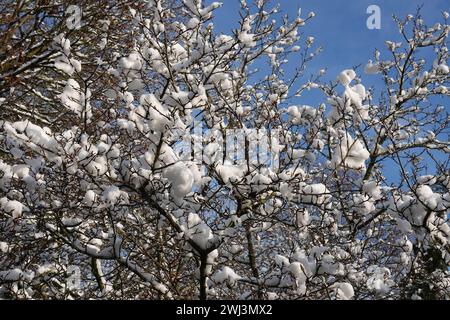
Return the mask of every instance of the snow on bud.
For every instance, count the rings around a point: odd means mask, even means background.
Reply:
[[[354,290],[351,284],[346,282],[342,283],[335,283],[334,286],[336,290],[336,298],[339,300],[349,300],[353,298],[354,294]]]
[[[16,219],[22,216],[22,213],[26,207],[24,207],[24,205],[18,201],[14,200],[9,200],[5,197],[1,198],[0,199],[0,208],[6,213],[11,214],[13,219]]]
[[[364,72],[367,74],[376,74],[380,72],[380,67],[378,63],[373,63],[372,60],[369,60],[364,69]]]
[[[335,149],[332,161],[334,167],[342,166],[357,170],[365,169],[365,161],[370,157],[370,153],[364,146],[359,139],[354,140],[349,133],[346,133],[344,137],[341,138],[340,142]]]
[[[210,6],[211,9],[215,9],[220,8],[223,4],[224,3],[218,2],[213,2]]]
[[[394,51],[402,45],[402,43],[401,42],[397,43],[390,41],[385,41],[385,43],[387,47],[390,51]]]
[[[355,79],[356,75],[355,71],[351,69],[348,69],[341,72],[338,77],[339,82],[344,86],[348,86],[353,79]]]
[[[250,33],[251,27],[251,22],[252,22],[250,18],[246,18],[243,24],[242,29],[238,36],[239,41],[245,45],[247,47],[253,47],[257,44],[254,38],[255,36],[254,34]]]
[[[449,67],[445,64],[440,64],[439,66],[438,64],[437,71],[438,73],[443,75],[447,75],[449,72]]]
[[[107,186],[102,193],[101,197],[102,201],[108,204],[112,207],[113,207],[118,204],[127,204],[128,202],[128,193],[119,189],[117,186]],[[92,193],[89,193],[89,197],[91,197],[89,200],[93,200],[92,199]]]
[[[306,203],[310,203],[320,205],[325,203],[329,201],[330,196],[330,192],[325,185],[321,183],[317,183],[317,184],[306,185],[302,188],[302,192],[301,201]]]
[[[194,17],[192,18],[188,21],[186,25],[189,29],[193,29],[197,27],[199,25],[200,21],[198,18]]]
[[[85,195],[84,200],[83,198],[83,203],[87,205],[87,206],[91,206],[95,203],[97,196],[97,194],[92,190],[88,190]]]
[[[73,79],[68,79],[66,86],[64,89],[63,93],[59,96],[62,103],[65,107],[73,112],[79,116],[83,116],[89,119],[92,115],[92,109],[89,102],[90,93],[91,94],[89,89],[86,90],[86,94],[83,93],[78,82]]]
[[[310,36],[308,38],[307,36],[306,44],[309,48],[310,47],[313,45],[314,41],[314,37]]]
[[[305,24],[305,23],[304,19],[303,19],[299,17],[294,21],[300,26],[306,25]]]
[[[194,182],[194,178],[192,173],[183,163],[179,162],[168,167],[165,172],[165,175],[169,180],[172,184],[172,192],[175,197],[180,199],[184,197],[191,192]]]
[[[224,266],[221,270],[215,273],[211,278],[214,282],[219,283],[227,282],[231,285],[234,285],[237,281],[241,279],[241,277],[240,276],[236,274],[234,270],[227,266]]]
[[[5,253],[7,253],[9,249],[9,247],[7,243],[5,242],[0,242],[0,252]]]

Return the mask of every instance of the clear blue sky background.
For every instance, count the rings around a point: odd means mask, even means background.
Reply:
[[[307,0],[279,0],[271,2],[275,4],[279,3],[281,11],[294,18],[300,7],[302,11],[302,17],[306,18],[310,11],[314,11],[317,16],[299,30],[306,36],[313,36],[315,40],[315,45],[323,47],[323,52],[309,64],[306,74],[317,74],[318,70],[324,68],[328,69],[326,75],[322,80],[335,80],[340,71],[362,64],[358,72],[366,88],[374,86],[375,90],[375,98],[383,87],[380,77],[375,75],[367,75],[363,73],[363,66],[371,59],[376,48],[380,50],[382,59],[387,57],[385,40],[398,41],[403,40],[398,31],[397,25],[392,21],[392,14],[403,18],[408,14],[415,14],[417,8],[422,5],[421,14],[426,24],[431,26],[438,22],[443,22],[442,11],[450,11],[450,0]],[[215,11],[214,20],[215,30],[220,33],[230,34],[232,30],[238,28],[240,0],[213,0],[223,2],[223,6]],[[366,12],[368,5],[378,5],[381,10],[381,29],[369,30],[366,26],[366,21],[369,16]],[[316,106],[325,101],[324,95],[317,90],[312,90],[292,103],[305,104]],[[389,169],[385,173],[389,180],[397,180],[399,173],[395,170]],[[448,111],[449,107],[449,98],[440,98],[436,103],[442,104]],[[431,52],[422,52],[423,57],[430,63],[434,60],[430,57]],[[212,3],[212,0],[205,0],[205,3]],[[247,0],[249,6],[253,1]],[[449,139],[444,137],[439,138]]]

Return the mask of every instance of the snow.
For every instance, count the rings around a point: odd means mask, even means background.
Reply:
[[[224,51],[230,49],[235,42],[233,38],[234,37],[232,37],[228,35],[221,35],[216,38],[216,42],[215,42],[220,49]]]
[[[218,8],[223,4],[219,2],[214,2],[209,5],[209,6],[202,8],[202,0],[183,0],[183,2],[188,9],[194,14],[199,17],[209,17],[212,11]]]
[[[354,291],[353,287],[350,283],[346,282],[342,282],[344,283],[337,283],[334,285],[337,290],[336,295],[337,299],[342,300],[348,300],[352,299],[354,295]]]
[[[277,293],[273,292],[266,292],[267,298],[269,300],[277,300],[279,297]]]
[[[198,18],[194,17],[192,18],[188,21],[186,25],[189,29],[193,29],[197,27],[199,25],[200,21]]]
[[[55,272],[58,270],[55,267],[49,264],[45,264],[45,265],[38,266],[40,267],[36,270],[36,276],[39,276],[48,273]]]
[[[55,43],[60,46],[63,54],[61,54],[55,59],[54,64],[55,68],[62,71],[70,76],[75,72],[73,71],[81,72],[81,63],[77,59],[73,58],[69,58],[71,49],[71,44],[70,39],[65,38],[63,34],[61,34],[54,38]]]
[[[373,199],[375,200],[379,200],[382,196],[381,188],[378,185],[376,181],[365,181],[362,187],[363,192],[364,192],[368,195]]]
[[[335,168],[342,166],[349,168],[358,170],[365,169],[365,162],[370,156],[370,154],[361,142],[357,139],[353,139],[349,133],[345,133],[344,137],[341,138],[340,143],[334,150],[334,154],[332,159],[332,163]]]
[[[366,195],[356,194],[354,194],[353,197],[352,206],[352,210],[356,211],[360,216],[368,215],[374,211],[375,211],[375,206],[372,199]]]
[[[18,148],[12,147],[14,148],[10,149],[10,153],[12,154],[15,159],[17,159],[21,158],[24,154],[24,152]]]
[[[98,45],[100,46],[98,47],[102,50],[105,49],[105,48],[108,43],[108,41],[106,37],[103,37]]]
[[[416,189],[416,193],[418,197],[424,204],[432,209],[436,209],[436,208],[441,200],[440,196],[438,193],[434,193],[430,186],[426,185],[421,185]]]
[[[357,110],[361,110],[363,101],[366,97],[366,92],[365,88],[362,84],[358,84],[352,87],[348,86],[345,89],[344,95],[346,99],[348,99],[351,103]]]
[[[420,185],[416,190],[416,192],[420,200],[421,199],[423,201],[428,201],[426,200],[432,197],[433,197],[434,193],[431,188],[427,185]]]
[[[294,124],[299,124],[297,125],[304,124],[309,124],[317,117],[318,113],[318,109],[306,105],[302,105],[300,106],[289,106],[287,110],[287,112],[289,116],[290,121]]]
[[[89,120],[92,116],[92,109],[89,102],[90,94],[90,90],[86,88],[86,94],[82,92],[81,88],[79,84],[76,80],[72,79],[68,79],[67,83],[60,97],[61,103],[67,108],[76,114],[81,117],[85,117]]]
[[[29,175],[30,170],[28,166],[26,165],[15,165],[12,167],[13,177],[19,179],[24,179],[25,177]]]
[[[369,60],[364,69],[364,72],[367,74],[376,74],[380,72],[380,67],[378,63],[373,63],[372,60]]]
[[[439,64],[437,68],[437,72],[440,74],[447,75],[449,72],[449,67],[445,64]]]
[[[281,181],[279,189],[281,194],[283,197],[284,198],[288,200],[292,200],[294,196],[292,192],[291,193],[291,188],[289,184],[290,183],[282,182]]]
[[[87,161],[86,169],[91,175],[96,176],[101,176],[105,174],[108,170],[108,162],[105,156],[98,156],[93,159],[88,158],[86,161]]]
[[[169,75],[169,71],[164,63],[164,62],[160,54],[157,50],[153,48],[148,48],[150,49],[145,50],[144,55],[148,59],[146,60],[151,61],[151,65],[155,72],[157,72],[168,77]]]
[[[3,281],[16,281],[20,280],[23,275],[23,274],[22,270],[21,270],[17,268],[13,269],[4,271],[0,271],[0,280]]]
[[[171,187],[173,194],[176,198],[180,199],[184,197],[191,192],[194,182],[194,176],[189,168],[182,162],[178,162],[169,166],[165,171],[164,175],[168,178],[171,183]]]
[[[355,79],[356,75],[355,71],[351,69],[348,69],[341,72],[338,77],[339,82],[344,86],[348,86],[353,79]]]
[[[242,29],[238,35],[238,38],[242,44],[243,43],[245,47],[253,47],[256,45],[255,36],[254,34],[250,33],[251,29],[251,17],[249,17],[244,20],[243,26],[242,24]]]
[[[310,218],[309,211],[306,209],[301,210],[303,211],[299,210],[297,213],[297,222],[298,222],[300,226],[307,226],[310,222]]]
[[[296,165],[296,166],[288,168],[284,170],[279,174],[279,178],[285,181],[296,177],[298,178],[302,178],[306,176],[306,174],[304,170],[303,169]],[[301,151],[300,150],[296,150],[296,151],[301,153]]]
[[[341,72],[338,77],[338,81],[344,86],[344,92],[342,97],[333,97],[333,99],[330,98],[329,100],[332,105],[333,109],[331,115],[331,117],[337,120],[341,117],[343,111],[347,113],[353,114],[355,122],[361,122],[361,120],[369,120],[369,105],[363,105],[363,101],[367,98],[367,93],[365,87],[361,84],[357,84],[351,87],[350,84],[355,78],[356,74],[353,70],[349,69]]]
[[[133,132],[136,126],[134,125],[136,124],[131,121],[126,120],[128,119],[117,119],[117,126],[121,129],[127,130],[129,133]]]
[[[288,269],[295,279],[295,284],[297,288],[297,292],[300,294],[304,294],[306,290],[306,279],[307,279],[305,274],[303,265],[299,262],[294,262],[289,265]]]
[[[92,190],[88,190],[88,192],[87,190],[84,198],[83,201],[87,206],[92,206],[94,203],[97,196],[95,192]]]
[[[5,190],[9,189],[8,188],[8,186],[13,176],[13,174],[12,167],[7,164],[1,160],[0,161],[0,189]]]
[[[0,242],[0,252],[5,253],[7,253],[9,249],[9,245],[5,242]]]
[[[254,189],[259,191],[263,190],[268,186],[272,185],[273,183],[272,179],[266,175],[259,173],[253,176],[250,182],[253,187],[254,185]]]
[[[25,209],[23,204],[18,201],[14,200],[10,200],[5,197],[1,198],[0,199],[0,206],[3,211],[9,214],[11,214],[13,219],[16,219],[22,216],[22,213]]]
[[[344,275],[344,265],[341,263],[336,261],[335,257],[333,255],[329,254],[325,254],[322,256],[322,260],[319,266],[320,266],[317,272],[319,274]]]
[[[230,246],[230,252],[233,254],[235,254],[242,251],[245,248],[241,245],[235,244]]]
[[[15,137],[21,140],[26,141],[30,140],[31,142],[30,147],[35,150],[41,150],[36,146],[40,146],[46,149],[50,150],[54,152],[58,152],[58,143],[52,135],[51,130],[45,127],[43,128],[34,124],[27,120],[23,121],[11,123],[6,123],[4,126],[5,131]]]
[[[86,250],[87,254],[95,256],[96,255],[100,252],[100,249],[96,246],[92,244],[88,244],[87,246],[86,244]]]
[[[389,269],[382,267],[377,266],[373,265],[368,267],[367,271],[370,275],[366,282],[367,287],[372,290],[381,295],[384,295],[388,293],[392,284],[392,280],[389,279],[390,273]]]
[[[83,220],[80,218],[67,218],[65,217],[61,219],[61,222],[64,226],[69,227],[74,227],[80,224]]]
[[[449,91],[447,87],[445,86],[441,86],[443,85],[439,86],[435,89],[436,92],[441,94],[445,94]]]
[[[392,41],[385,41],[385,43],[387,47],[390,51],[395,51],[397,48],[401,47],[402,43],[400,42],[397,43]]]
[[[70,53],[71,48],[71,44],[70,39],[64,38],[64,36],[61,40],[61,44],[63,51],[65,55],[69,55]]]
[[[400,218],[396,218],[396,220],[397,226],[400,231],[405,234],[412,233],[412,227],[409,221]]]
[[[104,189],[104,190],[101,195],[101,200],[106,203],[113,207],[118,204],[124,204],[128,203],[128,193],[119,189],[117,186],[109,186]],[[89,196],[92,197],[92,193],[90,193]],[[90,200],[92,199],[87,199]]]
[[[125,92],[123,95],[123,100],[127,103],[125,104],[130,105],[134,100],[133,94],[130,92]]]
[[[304,281],[306,280],[306,277],[304,272],[303,271],[303,266],[299,261],[298,263],[297,261],[290,264],[289,265],[289,271],[293,274],[296,279],[300,279]]]
[[[216,168],[217,173],[218,173],[225,184],[236,181],[243,177],[244,173],[242,168],[240,167],[242,166],[223,164],[225,165],[217,165]]]
[[[209,226],[202,220],[198,214],[190,212],[188,216],[187,221],[187,226],[183,228],[185,228],[185,232],[186,236],[192,240],[203,249],[208,248],[210,243],[214,238],[213,232]]]
[[[140,97],[140,106],[148,110],[150,122],[150,128],[156,131],[161,132],[165,131],[166,127],[170,125],[170,115],[169,111],[165,105],[164,107],[154,94],[145,94]],[[135,120],[139,121],[139,117],[135,118],[130,116],[130,120]]]
[[[72,75],[74,71],[74,67],[71,64],[70,60],[65,56],[60,56],[55,60],[54,64],[57,69],[62,71],[70,76]]]
[[[221,270],[215,273],[211,278],[214,282],[219,283],[227,282],[231,285],[234,285],[237,281],[241,279],[241,277],[240,276],[236,274],[234,270],[227,266],[224,266]]]
[[[109,151],[111,146],[108,144],[102,141],[100,141],[97,145],[97,150],[99,154],[103,154],[108,152]]]
[[[303,186],[301,194],[301,201],[306,203],[310,203],[314,204],[319,205],[323,204],[327,202],[330,196],[329,194],[330,192],[325,185],[321,183],[316,183],[318,184],[305,185]]]
[[[119,63],[122,69],[126,71],[131,70],[140,70],[142,67],[143,63],[142,58],[138,52],[133,52],[127,57],[125,57],[121,58]]]
[[[302,265],[302,270],[304,271],[306,276],[309,277],[315,272],[316,268],[316,260],[315,258],[309,259],[304,251],[299,250],[297,251],[296,251],[293,257],[297,261]]]
[[[275,263],[280,267],[289,266],[290,264],[289,259],[286,257],[278,254],[276,255],[275,256]]]

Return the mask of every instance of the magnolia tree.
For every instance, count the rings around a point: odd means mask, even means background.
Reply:
[[[176,1],[152,0],[139,3],[134,1],[116,12],[113,5],[89,24],[73,29],[63,25],[52,39],[50,56],[15,75],[15,82],[2,82],[0,131],[0,296],[4,298],[215,299],[450,299],[450,230],[448,215],[450,203],[448,93],[449,76],[447,38],[450,29],[445,11],[441,22],[428,27],[418,13],[397,19],[401,39],[386,42],[387,48],[377,52],[363,70],[343,70],[332,83],[323,81],[325,69],[314,75],[306,75],[306,64],[322,50],[314,46],[314,38],[301,32],[315,13],[282,16],[277,7],[262,0],[251,5],[242,0],[238,28],[228,35],[214,31],[213,13],[221,4],[191,0]],[[65,120],[45,126],[31,112],[36,104],[59,111]],[[314,106],[294,105],[306,90],[320,90],[325,98]],[[380,79],[380,87],[367,89],[360,83],[359,72]],[[30,111],[12,115],[13,95],[23,97],[22,109]],[[39,91],[25,88],[39,79]],[[35,95],[41,103],[25,104]],[[60,25],[59,16],[51,26]]]

